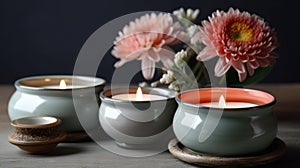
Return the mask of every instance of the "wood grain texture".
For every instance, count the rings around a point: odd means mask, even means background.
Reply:
[[[168,145],[168,148],[171,154],[177,158],[188,163],[209,167],[255,167],[269,164],[276,161],[280,159],[285,155],[286,151],[286,146],[284,142],[278,138],[276,138],[270,147],[264,151],[259,153],[245,156],[222,156],[212,155],[201,153],[195,152],[185,147],[176,139],[171,140]]]
[[[38,167],[61,167],[66,168],[89,167],[114,168],[188,168],[199,167],[194,165],[186,163],[176,158],[167,151],[154,156],[139,158],[124,157],[110,152],[102,148],[96,143],[92,141],[76,143],[60,143],[55,150],[45,155],[30,155],[21,150],[8,142],[7,137],[13,131],[13,127],[9,123],[9,118],[7,112],[7,107],[10,96],[15,91],[14,86],[0,85],[0,167],[4,168],[8,167],[12,168],[17,167],[27,168]],[[300,164],[300,84],[278,84],[276,85],[261,85],[251,86],[252,88],[256,88],[270,92],[276,97],[277,101],[275,108],[276,115],[278,116],[278,137],[286,143],[287,147],[286,155],[282,159],[263,167],[278,168],[286,167],[291,168],[298,168]]]

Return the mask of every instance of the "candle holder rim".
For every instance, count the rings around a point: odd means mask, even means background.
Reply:
[[[162,90],[166,91],[170,93],[173,93],[173,95],[168,94],[168,95],[159,94],[159,92],[157,95],[166,97],[166,99],[158,100],[143,100],[139,101],[137,100],[131,101],[133,100],[127,100],[115,99],[111,98],[112,96],[112,90],[117,90],[121,91],[126,90],[124,91],[134,90],[136,91],[138,88],[138,86],[132,86],[128,88],[123,87],[125,88],[107,89],[102,91],[99,96],[101,100],[112,102],[123,103],[136,103],[138,104],[143,103],[158,102],[163,101],[167,101],[174,100],[177,94],[177,92],[170,89],[165,88],[161,88],[145,87],[141,87],[141,88],[143,91],[148,90]],[[110,96],[106,96],[103,94],[107,94],[105,93],[109,92],[111,93]],[[124,94],[129,93],[131,92],[125,92],[124,93]],[[132,93],[136,93],[134,92],[132,92]]]
[[[76,75],[38,75],[36,76],[30,76],[21,78],[15,81],[14,84],[17,89],[22,89],[34,91],[66,91],[79,90],[92,88],[97,87],[101,87],[105,85],[106,83],[106,82],[103,78],[90,76]],[[44,79],[49,78],[62,78],[62,79],[66,78],[70,78],[71,80],[74,78],[78,78],[93,79],[97,79],[95,80],[99,81],[92,85],[89,85],[76,88],[68,88],[64,89],[54,88],[47,88],[32,86],[28,86],[20,83],[23,81],[29,80],[32,79]]]
[[[210,88],[204,88],[192,89],[186,90],[181,92],[176,95],[175,99],[178,103],[180,106],[180,104],[187,105],[187,106],[199,108],[206,109],[222,110],[225,112],[230,112],[234,111],[247,110],[259,108],[262,108],[274,105],[277,101],[275,97],[270,93],[266,91],[253,89],[247,88],[242,88],[224,87],[214,87]],[[250,91],[258,91],[263,92],[271,96],[272,96],[273,100],[268,103],[262,104],[258,104],[257,106],[249,107],[231,108],[225,108],[213,107],[203,106],[200,104],[194,104],[187,102],[184,101],[179,98],[179,96],[185,93],[194,91],[202,89],[203,90],[221,89],[240,89]]]
[[[62,122],[61,119],[55,117],[49,116],[31,116],[27,117],[24,117],[13,120],[10,123],[11,125],[16,128],[46,128],[59,126]],[[46,118],[54,120],[54,121],[48,123],[42,124],[35,124],[21,123],[17,123],[18,121],[23,120],[30,119],[28,120],[33,119],[44,119],[42,118]]]

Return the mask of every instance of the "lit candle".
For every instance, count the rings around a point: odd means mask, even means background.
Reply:
[[[84,87],[79,85],[74,85],[70,84],[72,85],[67,85],[65,81],[65,80],[62,79],[62,81],[61,79],[59,85],[52,85],[46,86],[42,86],[43,88],[52,89],[71,89]],[[46,81],[49,79],[47,78],[44,80]]]
[[[43,115],[56,117],[62,119],[61,129],[71,134],[74,132],[83,132],[86,130],[91,130],[99,127],[98,114],[98,108],[100,104],[98,100],[98,96],[105,86],[105,81],[104,79],[91,76],[59,75],[50,75],[44,76],[35,76],[23,78],[15,81],[16,92],[12,96],[9,102],[9,115],[11,120],[17,119],[21,117],[38,116]]]
[[[67,87],[66,82],[63,80],[60,81],[59,89],[66,89]]]
[[[210,102],[200,103],[201,106],[217,108],[244,108],[253,107],[257,106],[257,104],[246,102],[226,102],[224,97],[222,94],[219,99],[219,102]]]
[[[115,99],[122,100],[139,101],[147,101],[162,100],[167,99],[167,97],[153,94],[144,94],[143,95],[142,90],[140,87],[136,90],[138,91],[134,94],[121,94],[113,95],[112,98]]]

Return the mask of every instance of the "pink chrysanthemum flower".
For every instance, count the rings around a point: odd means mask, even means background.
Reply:
[[[254,70],[259,67],[265,67],[270,66],[275,63],[276,55],[273,51],[278,45],[275,31],[271,29],[263,19],[258,16],[253,14],[251,15],[247,12],[242,12],[230,8],[228,12],[218,11],[214,12],[211,17],[208,17],[209,21],[203,21],[198,36],[199,40],[207,46],[197,55],[197,60],[204,61],[208,60],[216,56],[220,56],[215,67],[215,75],[219,77],[223,75],[232,67],[238,72],[239,80],[241,82],[245,80],[248,72],[250,76],[254,76]]]
[[[141,60],[142,73],[145,79],[152,79],[154,75],[155,69],[155,63],[160,61],[167,67],[168,60],[172,61],[174,57],[175,53],[168,45],[172,45],[177,43],[180,41],[176,38],[181,34],[181,27],[178,22],[174,23],[172,18],[170,14],[165,14],[161,13],[159,14],[151,13],[150,15],[148,14],[142,16],[124,27],[122,32],[120,32],[114,43],[115,45],[112,51],[112,53],[115,57],[121,59],[115,65],[115,67],[120,67],[125,63],[131,61],[135,59]]]

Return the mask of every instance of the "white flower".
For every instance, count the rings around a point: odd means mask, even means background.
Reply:
[[[173,75],[173,72],[172,71],[168,71],[167,74],[163,74],[162,78],[160,80],[161,84],[162,83],[168,84],[174,81],[175,79]]]
[[[192,21],[194,21],[197,17],[200,11],[199,10],[199,9],[194,10],[189,8],[190,9],[187,9],[186,13],[183,8],[181,8],[178,10],[173,11],[173,14],[177,16],[179,20],[180,19],[186,19]]]
[[[171,83],[168,87],[168,88],[173,90],[178,91],[180,90],[180,87],[178,83],[176,82],[178,81],[175,81]]]
[[[199,43],[199,38],[195,38],[196,33],[199,32],[199,26],[197,25],[192,25],[188,27],[187,30],[187,34],[190,38],[190,40],[191,44],[196,45],[197,43],[198,41]]]
[[[180,67],[184,66],[185,62],[185,60],[186,60],[188,56],[187,57],[187,52],[183,50],[181,50],[181,51],[176,53],[175,56],[174,61],[177,66]]]

